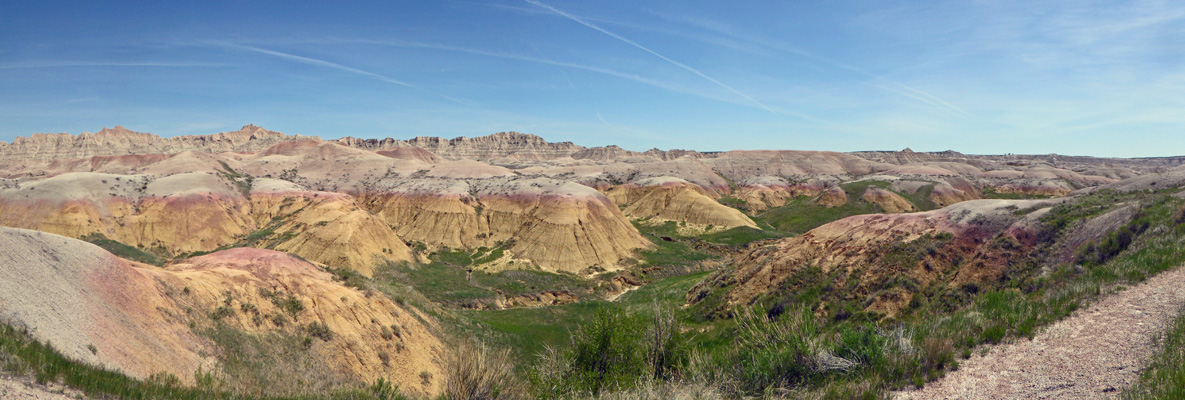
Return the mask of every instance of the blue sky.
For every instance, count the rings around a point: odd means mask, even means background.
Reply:
[[[338,137],[476,136],[514,130],[589,146],[615,144],[633,150],[682,148],[713,150],[765,148],[850,151],[875,149],[956,150],[971,153],[1051,153],[1125,157],[1185,155],[1185,3],[1174,1],[795,1],[791,2],[506,0],[456,1],[311,2],[110,2],[6,1],[0,5],[0,141],[37,132],[84,132],[118,125],[163,136],[216,133],[252,123],[285,133]]]

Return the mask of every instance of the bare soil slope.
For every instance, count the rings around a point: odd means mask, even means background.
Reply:
[[[163,269],[122,260],[91,244],[47,233],[0,227],[0,318],[7,324],[28,329],[35,338],[48,342],[69,358],[114,369],[140,379],[159,373],[173,374],[184,382],[193,383],[196,370],[219,371],[225,355],[207,332],[227,328],[262,337],[314,336],[302,356],[325,372],[325,385],[373,382],[379,378],[388,379],[410,393],[438,394],[442,378],[426,382],[419,376],[426,372],[443,378],[439,360],[446,355],[444,347],[428,325],[432,319],[418,311],[344,285],[321,268],[285,253],[261,249],[237,248],[190,259]],[[308,376],[292,376],[278,380],[295,382]],[[275,388],[281,393],[298,388]]]

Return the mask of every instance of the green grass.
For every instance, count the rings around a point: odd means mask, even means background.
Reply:
[[[882,181],[861,181],[841,185],[849,197],[846,204],[834,207],[826,207],[815,204],[814,199],[807,197],[798,197],[781,207],[773,208],[757,214],[754,219],[786,234],[801,234],[824,224],[851,216],[885,212],[878,206],[862,199],[863,193],[870,187],[878,187],[889,191],[890,183]],[[930,185],[914,194],[899,194],[919,207],[934,207],[932,202],[928,201],[928,192],[933,189]]]
[[[923,385],[942,376],[977,347],[1033,336],[1039,328],[1069,316],[1074,310],[1121,285],[1130,285],[1185,262],[1185,201],[1171,197],[1168,192],[1125,194],[1102,191],[1052,209],[1044,221],[1052,232],[1044,246],[1055,246],[1058,236],[1123,202],[1137,202],[1140,211],[1123,239],[1116,233],[1106,236],[1094,248],[1103,248],[1106,256],[1078,268],[1070,265],[1049,266],[1050,273],[1043,273],[1036,258],[1050,249],[1036,249],[1009,263],[1002,280],[961,285],[948,284],[958,269],[970,267],[962,259],[926,288],[903,276],[892,276],[880,283],[882,289],[900,287],[914,292],[913,300],[895,319],[863,312],[864,298],[846,298],[853,288],[836,286],[835,268],[829,274],[817,268],[804,268],[786,280],[776,291],[757,299],[754,315],[793,315],[795,310],[810,310],[809,317],[787,320],[784,327],[759,330],[760,341],[748,340],[741,327],[745,318],[717,319],[706,314],[722,303],[712,301],[718,292],[710,292],[705,300],[690,308],[709,329],[696,340],[697,346],[713,358],[716,368],[741,383],[745,395],[757,395],[777,387],[792,387],[806,395],[883,398],[890,390]],[[926,255],[941,252],[950,235],[940,235],[878,250],[877,263],[910,265]],[[835,355],[843,354],[855,363],[842,370],[780,369],[776,366],[809,363],[811,359],[797,340],[805,335],[816,349],[828,349]],[[881,358],[873,357],[860,346],[895,341],[891,333],[900,331],[912,351],[886,349]],[[1146,378],[1162,388],[1173,388],[1172,375],[1185,376],[1164,366],[1169,372],[1149,372],[1163,377]],[[847,280],[867,279],[866,274],[856,267]],[[990,246],[1012,247],[1007,240],[993,237]],[[1185,356],[1180,357],[1178,371],[1185,370]],[[734,320],[732,329],[720,323]],[[785,337],[785,330],[799,332]]]
[[[466,278],[467,273],[466,269],[437,261],[426,264],[415,266],[406,263],[390,264],[380,267],[376,274],[377,281],[412,287],[433,302],[448,306],[458,306],[471,305],[478,301],[489,301],[497,298],[497,293],[489,289],[474,285]]]
[[[444,251],[431,254],[432,263],[418,265],[404,263],[390,263],[379,268],[375,281],[384,284],[412,287],[433,302],[453,308],[472,308],[490,304],[501,295],[506,296],[516,296],[551,291],[568,291],[578,296],[593,292],[597,286],[596,280],[565,273],[554,273],[537,270],[509,270],[490,273],[483,270],[480,264],[474,264],[474,260],[480,260],[499,250],[484,249],[473,252],[457,251]],[[339,276],[344,282],[358,281],[359,277]],[[338,275],[349,275],[340,271]]]
[[[1180,399],[1185,398],[1185,310],[1181,311],[1159,341],[1160,348],[1142,372],[1138,381],[1121,393],[1120,398],[1133,400],[1154,399]]]
[[[474,271],[473,279],[477,284],[497,290],[507,296],[514,296],[538,293],[542,291],[569,291],[577,294],[593,290],[595,286],[595,281],[569,274],[530,270],[509,270],[493,273],[488,273],[481,271]]]
[[[884,211],[876,205],[862,200],[852,201],[840,206],[832,207],[825,207],[815,204],[813,199],[805,197],[799,197],[789,202],[783,206],[767,210],[756,215],[755,218],[771,226],[779,231],[789,234],[801,234],[824,224],[855,215],[878,213]]]
[[[72,360],[64,356],[51,346],[34,339],[28,333],[6,325],[0,325],[0,363],[6,372],[21,376],[31,376],[40,384],[52,382],[59,383],[97,398],[205,400],[210,399],[314,399],[320,398],[341,399],[389,399],[406,398],[385,382],[354,388],[341,388],[330,392],[302,394],[284,397],[233,392],[221,387],[226,383],[212,373],[199,371],[195,376],[196,386],[181,386],[179,378],[169,375],[156,375],[146,380],[135,379],[118,372]]]
[[[985,188],[980,192],[985,199],[1045,199],[1055,197],[1051,195],[1023,194],[1021,193],[1001,193],[996,191],[992,188]]]
[[[530,364],[546,346],[562,348],[569,344],[571,332],[575,332],[580,325],[592,319],[599,311],[609,307],[620,308],[633,315],[647,315],[652,312],[654,303],[670,307],[677,307],[682,304],[688,290],[708,275],[707,271],[664,279],[641,287],[623,295],[614,303],[598,300],[586,301],[558,306],[499,310],[473,310],[460,312],[461,316],[481,323],[486,330],[479,334],[495,345],[514,349],[521,364]]]
[[[680,240],[681,236],[677,233],[678,225],[673,221],[667,221],[659,225],[650,224],[644,221],[634,221],[635,227],[657,247],[647,250],[641,250],[638,254],[641,262],[646,265],[687,265],[712,258],[710,254],[693,249],[686,243]]]
[[[766,230],[743,226],[739,226],[723,231],[708,233],[698,237],[706,242],[730,246],[742,246],[755,241],[769,239],[775,239],[785,237],[785,234],[775,231]]]
[[[747,205],[745,201],[735,197],[729,196],[723,196],[717,201],[720,203],[727,206],[743,210]]]
[[[429,256],[438,261],[451,265],[461,267],[466,267],[488,263],[503,257],[504,249],[500,246],[492,248],[482,247],[473,250],[457,249],[445,249]]]
[[[151,253],[142,250],[108,238],[104,235],[100,233],[93,233],[82,237],[82,239],[98,246],[118,257],[133,261],[159,266],[164,265],[164,260]]]
[[[933,210],[940,207],[931,200],[931,197],[935,184],[929,184],[919,188],[918,190],[913,193],[901,192],[895,192],[916,206],[919,211],[924,211]]]

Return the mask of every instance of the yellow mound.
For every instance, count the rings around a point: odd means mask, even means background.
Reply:
[[[757,227],[755,223],[740,211],[723,205],[709,196],[708,192],[699,187],[679,178],[664,177],[640,181],[637,185],[632,184],[615,187],[606,191],[606,196],[618,205],[624,207],[623,213],[632,218],[656,218],[681,222],[703,226],[711,225],[717,227],[731,228],[741,226]]]
[[[907,200],[896,194],[888,190],[877,187],[868,187],[862,196],[863,200],[876,204],[888,213],[912,212],[917,210],[915,206]]]
[[[452,248],[469,248],[504,245],[514,258],[525,259],[547,270],[582,273],[591,267],[607,270],[617,270],[621,260],[632,257],[635,250],[650,246],[612,202],[593,189],[581,185],[546,179],[503,179],[468,183],[464,181],[407,181],[392,191],[363,194],[361,200],[364,207],[394,227],[396,233],[405,240]]]
[[[423,394],[434,394],[440,391],[444,373],[439,362],[445,351],[441,342],[420,320],[431,320],[427,315],[399,306],[382,295],[371,295],[335,282],[332,275],[311,264],[284,253],[261,249],[239,248],[194,258],[168,267],[170,275],[164,282],[180,299],[201,310],[214,310],[226,306],[233,311],[222,318],[221,323],[252,333],[277,332],[298,333],[315,323],[325,326],[333,334],[330,340],[315,340],[309,356],[321,358],[334,370],[346,374],[358,382],[373,382],[381,377],[399,385],[400,389]],[[273,300],[277,297],[291,296],[302,304],[304,309],[293,313],[277,306],[287,303]],[[419,375],[425,371],[437,377],[424,386]],[[277,325],[275,315],[284,315],[283,323]]]
[[[313,261],[336,267],[346,267],[372,277],[375,264],[384,261],[412,261],[413,257],[410,250],[383,220],[361,208],[352,196],[322,192],[279,192],[275,193],[252,193],[252,215],[256,218],[258,226],[277,225],[272,228],[274,235],[279,235],[278,242],[271,248],[292,253]]]
[[[429,316],[397,304],[380,295],[369,294],[336,282],[333,276],[314,265],[287,254],[269,250],[242,248],[216,252],[161,269],[122,260],[88,243],[46,233],[0,227],[0,316],[6,323],[26,328],[39,340],[47,341],[69,358],[113,368],[143,380],[156,373],[171,374],[191,385],[198,370],[218,373],[221,368],[214,357],[220,349],[200,333],[219,324],[251,334],[315,336],[302,356],[348,382],[365,385],[383,377],[408,392],[430,395],[438,394],[444,375],[439,362],[446,355],[442,343],[422,321],[433,321]],[[437,377],[425,385],[419,375],[425,372]],[[298,388],[277,388],[282,394]],[[291,382],[302,377],[284,377]]]

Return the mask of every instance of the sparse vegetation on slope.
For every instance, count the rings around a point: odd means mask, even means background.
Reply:
[[[183,400],[234,399],[280,400],[285,399],[299,400],[320,398],[362,400],[390,400],[406,398],[388,383],[384,382],[358,387],[322,392],[307,391],[303,394],[284,397],[269,396],[256,393],[230,390],[221,376],[210,372],[198,372],[195,386],[184,386],[177,377],[169,375],[156,375],[146,380],[133,379],[119,372],[93,366],[69,359],[50,346],[34,339],[25,332],[8,325],[0,325],[0,358],[5,372],[23,376],[30,375],[39,383],[56,382],[81,391],[96,398]]]
[[[1175,217],[1185,202],[1164,192],[1149,194],[1121,194],[1103,191],[1056,207],[1045,216],[1046,225],[1059,228],[1044,246],[1055,246],[1057,236],[1121,203],[1137,203],[1140,211],[1125,227],[1150,233],[1132,235],[1129,242],[1118,238],[1122,229],[1089,243],[1108,250],[1109,258],[1080,265],[1068,264],[1040,266],[1052,249],[1035,251],[1011,266],[998,281],[953,285],[943,279],[925,287],[914,287],[917,292],[907,308],[894,318],[862,311],[867,303],[834,295],[851,290],[833,286],[834,278],[818,269],[804,269],[785,281],[793,283],[756,302],[756,309],[740,309],[734,330],[716,330],[733,339],[720,341],[718,347],[708,347],[721,370],[732,371],[731,381],[738,385],[739,393],[756,395],[780,388],[827,397],[883,397],[890,390],[922,385],[957,367],[959,359],[967,357],[980,345],[998,343],[1021,337],[1031,337],[1037,329],[1060,319],[1119,284],[1131,284],[1185,262],[1185,225]],[[941,238],[922,239],[898,249],[883,250],[882,261],[918,261],[915,251],[928,252],[928,239],[941,247]],[[908,280],[889,280],[886,285],[912,285]],[[737,351],[759,352],[746,355]]]
[[[1158,343],[1159,349],[1147,367],[1142,372],[1139,380],[1121,394],[1120,398],[1133,400],[1170,399],[1178,399],[1185,398],[1185,310],[1182,310],[1170,326]]]
[[[159,257],[151,253],[145,251],[108,238],[100,233],[93,233],[80,238],[83,240],[96,245],[121,258],[129,260],[157,266],[162,266],[165,262]]]

